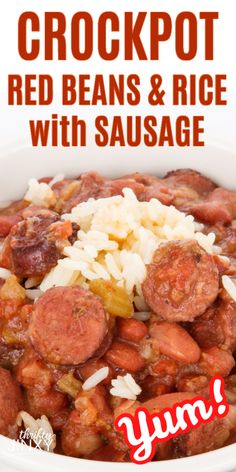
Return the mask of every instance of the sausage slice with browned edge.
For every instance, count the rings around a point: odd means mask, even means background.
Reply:
[[[24,277],[39,276],[43,275],[56,265],[57,261],[60,257],[60,253],[56,245],[56,238],[52,236],[49,229],[52,224],[59,220],[59,215],[48,210],[43,213],[44,214],[37,216],[30,216],[13,226],[5,242],[2,253],[1,265],[13,271],[15,275],[24,278]],[[28,209],[26,213],[30,214],[30,209]]]
[[[47,362],[62,365],[78,365],[83,363],[94,355],[103,341],[108,331],[106,313],[99,298],[91,292],[78,286],[72,286],[68,287],[57,287],[49,290],[35,303],[29,329],[30,338],[35,349]]]
[[[208,254],[193,240],[186,240],[184,241],[174,241],[163,244],[156,250],[152,263],[147,268],[147,276],[143,284],[143,289],[144,297],[147,303],[153,311],[164,319],[171,322],[186,321],[191,321],[196,317],[204,313],[207,308],[213,303],[217,296],[219,291],[219,274],[217,266],[212,256]]]

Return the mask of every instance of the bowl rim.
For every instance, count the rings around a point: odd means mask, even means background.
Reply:
[[[120,472],[122,466],[123,472],[129,472],[137,470],[138,465],[131,463],[120,463],[85,460],[87,459],[74,458],[58,454],[54,454],[28,447],[6,437],[0,435],[0,454],[1,462],[9,466],[15,467],[16,465],[26,472],[34,470],[34,472],[51,471],[63,472],[68,469],[72,472],[77,472],[80,466],[84,472],[93,472],[96,466],[97,472],[110,472],[111,468],[116,472]],[[142,466],[146,472],[152,472],[158,463],[158,472],[170,472],[174,470],[178,470],[182,472],[200,472],[211,472],[209,471],[220,472],[228,471],[236,472],[236,443],[228,446],[206,453],[189,457],[158,462],[157,461],[148,463]]]
[[[94,461],[83,459],[70,457],[58,454],[53,454],[30,448],[8,438],[0,435],[0,458],[2,465],[11,466],[14,471],[44,472],[49,470],[53,472],[63,472],[68,469],[72,472],[78,472],[79,466],[85,472],[93,472],[96,466],[97,472],[110,472],[111,466],[114,472],[120,472],[121,463]],[[236,443],[207,453],[189,457],[159,462],[158,467],[158,472],[171,472],[175,469],[184,472],[209,472],[236,472]],[[12,157],[18,152],[26,147],[22,146],[4,153],[4,156],[0,151],[0,162],[6,164],[8,157]],[[211,143],[213,148],[227,152],[234,158],[236,157],[235,151],[231,147],[219,146],[219,144]],[[138,465],[131,463],[122,463],[123,472],[129,472],[137,470]],[[154,468],[158,462],[156,461],[143,465],[145,471],[150,472],[154,472]],[[32,161],[32,167],[34,166]]]

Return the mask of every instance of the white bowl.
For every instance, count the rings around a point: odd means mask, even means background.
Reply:
[[[236,190],[235,178],[236,164],[236,155],[232,150],[211,147],[188,150],[187,154],[184,149],[169,153],[165,151],[160,155],[153,155],[147,159],[145,151],[120,152],[106,152],[88,156],[71,150],[67,152],[51,150],[45,150],[19,149],[4,156],[0,156],[1,169],[0,182],[0,202],[18,198],[23,195],[29,178],[54,175],[60,172],[74,176],[89,170],[96,170],[102,174],[114,177],[136,171],[163,175],[166,171],[177,168],[191,167],[204,173],[215,180],[220,184]],[[6,472],[63,472],[68,469],[72,472],[78,472],[78,470],[85,472],[110,472],[111,468],[115,472],[130,472],[137,470],[139,466],[129,463],[125,464],[97,462],[71,458],[32,449],[0,436],[0,453],[1,471]],[[184,472],[227,472],[236,471],[236,444],[209,453],[187,458],[170,461],[165,461],[158,463],[154,462],[142,466],[142,470],[150,472],[170,472],[174,470]]]

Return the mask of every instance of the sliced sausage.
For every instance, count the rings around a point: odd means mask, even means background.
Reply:
[[[136,196],[138,200],[143,201],[148,201],[152,198],[156,198],[162,203],[166,205],[170,205],[173,201],[173,194],[171,190],[164,184],[163,180],[155,176],[146,175],[137,173],[129,175],[113,180],[106,180],[99,193],[99,197],[107,197],[115,195],[122,195],[122,190],[126,187],[132,189]]]
[[[191,392],[176,392],[168,394],[167,394],[155,397],[141,404],[141,406],[147,408],[151,414],[156,413],[157,413],[166,408],[172,408],[175,404],[180,403],[184,401],[190,400],[196,397],[196,395]]]
[[[79,365],[91,358],[98,349],[107,333],[107,323],[106,314],[100,299],[89,291],[77,286],[71,286],[69,287],[57,287],[49,290],[35,303],[31,320],[29,327],[29,333],[32,343],[39,354],[47,361],[55,364],[66,365]]]
[[[101,358],[103,356],[110,346],[112,342],[113,336],[113,325],[112,327],[110,322],[109,324],[107,333],[103,340],[98,349],[93,355],[94,360]],[[109,322],[111,321],[110,319]]]
[[[79,179],[74,183],[70,184],[73,189],[70,196],[66,196],[66,188],[64,189],[61,197],[62,199],[62,213],[70,212],[72,208],[82,202],[86,201],[90,198],[99,198],[99,193],[104,183],[103,177],[98,174],[94,172],[90,172],[81,175],[80,179]],[[64,196],[64,203],[63,200],[63,194]],[[74,189],[72,185],[72,184],[74,184]]]
[[[190,456],[208,452],[219,448],[223,446],[229,437],[230,432],[225,419],[216,418],[209,422],[210,423],[200,425],[197,429],[191,429],[188,434],[181,435],[175,439],[175,441],[182,454],[185,456]]]
[[[173,203],[174,197],[172,190],[167,186],[163,179],[158,178],[160,177],[147,175],[136,173],[138,174],[133,174],[133,178],[136,182],[140,184],[142,183],[144,186],[143,192],[138,195],[135,191],[137,198],[141,201],[149,201],[153,198],[158,199],[162,204],[169,205]]]
[[[133,190],[137,197],[138,198],[142,195],[145,189],[145,188],[142,182],[141,184],[131,177],[126,177],[128,178],[121,178],[113,180],[109,180],[105,181],[103,186],[100,192],[99,193],[99,197],[107,197],[112,196],[121,195],[124,193],[122,192],[124,188],[129,188]]]
[[[42,276],[49,271],[56,265],[57,261],[61,256],[61,252],[65,245],[73,235],[73,230],[71,222],[65,221],[58,221],[59,217],[56,213],[50,212],[52,216],[45,216],[43,213],[38,216],[29,217],[16,225],[12,229],[4,244],[2,258],[1,262],[3,266],[13,271],[19,277],[32,277]]]
[[[236,217],[236,193],[220,187],[210,193],[206,199],[186,208],[186,210],[194,216],[199,220],[205,222],[209,224],[221,223],[226,225],[232,222]]]
[[[236,429],[236,404],[229,406],[229,412],[226,418],[227,425],[231,431]]]
[[[236,222],[234,219],[230,225],[226,226],[225,227],[222,223],[218,223],[213,226],[209,226],[205,229],[207,234],[213,232],[215,233],[216,237],[215,243],[219,246],[220,246],[222,250],[222,254],[233,257],[236,257]]]
[[[158,199],[161,203],[168,206],[174,203],[174,194],[171,189],[170,189],[165,185],[164,181],[160,179],[155,179],[157,180],[153,181],[151,185],[145,189],[144,193],[141,195],[140,200],[143,201],[149,201],[153,198],[154,198]]]
[[[200,357],[201,353],[199,346],[185,329],[175,323],[164,322],[160,323],[155,323],[155,322],[151,324],[149,331],[151,337],[153,348],[154,349],[158,350],[163,354],[177,361],[185,363],[194,363],[198,361]]]
[[[236,375],[234,374],[225,379],[225,391],[227,402],[231,404],[235,404],[236,405]],[[236,422],[236,416],[235,418],[235,424]],[[236,408],[236,406],[234,407]]]
[[[55,243],[55,238],[53,238],[48,229],[52,223],[58,220],[58,216],[54,213],[52,217],[47,218],[41,217],[32,217],[22,221],[13,227],[4,245],[2,260],[7,259],[10,265],[9,269],[11,269],[18,277],[26,277],[42,275],[49,271],[56,264],[60,254]],[[3,254],[7,252],[7,257]]]
[[[229,436],[229,427],[226,421],[217,418],[207,424],[202,424],[196,429],[191,429],[189,433],[178,436],[174,441],[183,454],[186,456],[207,452],[223,446]],[[196,393],[190,392],[178,392],[160,396],[149,400],[140,405],[147,408],[152,414],[157,413],[166,408],[172,408],[177,403],[192,399],[196,397]]]
[[[143,291],[146,302],[154,312],[169,321],[191,321],[196,317],[204,313],[208,306],[212,304],[218,295],[219,287],[219,272],[212,256],[206,253],[195,241],[186,240],[184,241],[175,241],[162,244],[154,254],[153,262],[147,268],[147,276],[143,284]]]
[[[17,384],[13,379],[10,372],[0,367],[0,434],[7,436],[15,440],[17,436],[17,428],[16,421],[17,415],[22,408],[23,404],[20,390]]]
[[[169,172],[162,181],[172,190],[174,197],[173,204],[179,209],[185,211],[186,206],[194,205],[204,198],[206,198],[208,194],[214,190],[216,186],[210,179],[204,176],[198,172],[190,169],[181,169]]]
[[[216,185],[211,179],[194,170],[190,169],[179,169],[177,170],[168,172],[164,178],[164,181],[167,181],[168,185],[175,187],[183,186],[189,187],[196,191],[200,195],[206,195],[215,189]]]
[[[220,205],[218,201],[205,201],[195,204],[197,205],[189,206],[185,207],[184,210],[195,217],[195,219],[210,224],[214,224],[220,221],[223,224],[229,224],[232,220],[233,216],[230,207],[226,204]]]
[[[178,210],[186,212],[186,206],[188,209],[188,206],[196,204],[200,199],[199,195],[196,191],[189,187],[185,186],[179,186],[172,190],[174,195],[173,200],[173,204]]]
[[[234,353],[236,352],[236,303],[232,300],[221,300],[218,304],[211,307],[198,319],[192,324],[191,331],[194,338],[202,348],[210,348],[216,346],[229,350]]]

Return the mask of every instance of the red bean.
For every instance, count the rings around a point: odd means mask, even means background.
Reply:
[[[120,318],[117,320],[118,334],[122,339],[124,339],[132,342],[138,342],[145,337],[148,333],[148,329],[146,325],[141,321],[132,318],[128,319],[124,319]]]
[[[228,352],[224,350],[217,347],[211,347],[213,348],[203,350],[199,364],[202,368],[206,370],[211,376],[218,375],[225,377],[229,375],[235,364],[235,361],[232,355]]]
[[[107,352],[105,356],[107,362],[115,366],[125,370],[128,372],[134,373],[144,368],[145,364],[144,360],[141,356],[136,348],[126,343],[116,341],[112,343],[110,348]]]
[[[98,370],[104,367],[108,366],[106,362],[100,359],[98,359],[86,363],[78,369],[79,371],[79,375],[81,376],[83,380],[85,380],[95,373]],[[105,385],[110,384],[112,378],[116,376],[110,365],[109,368],[109,373],[108,377],[101,382]]]
[[[197,344],[184,328],[175,323],[161,322],[163,323],[154,323],[150,326],[150,334],[153,341],[153,348],[158,350],[165,355],[175,360],[185,363],[194,363],[198,361],[200,357],[201,353],[199,346]]]
[[[166,378],[156,377],[149,375],[140,384],[142,391],[139,398],[141,402],[146,401],[154,397],[155,397],[169,393],[171,393],[173,390],[174,385],[172,384],[172,380],[170,376]]]
[[[52,389],[46,392],[40,392],[38,389],[34,388],[26,390],[26,400],[27,410],[29,413],[37,418],[45,415],[50,418],[62,411],[67,407],[67,397],[63,394]]]

